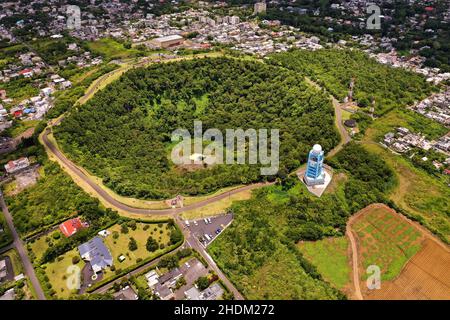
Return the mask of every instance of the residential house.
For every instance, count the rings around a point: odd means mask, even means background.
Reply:
[[[83,260],[89,262],[94,272],[97,273],[113,265],[113,259],[108,249],[100,237],[94,237],[94,238],[78,247],[79,252]]]
[[[149,288],[153,289],[153,288],[159,281],[159,277],[158,273],[154,270],[151,271],[144,275],[146,277]]]
[[[9,161],[6,165],[4,165],[6,172],[10,174],[14,173],[29,166],[30,165],[29,161],[27,157],[23,157],[16,160]]]
[[[66,221],[62,223],[61,223],[59,227],[62,233],[67,237],[69,237],[73,235],[83,228],[86,227],[86,224],[82,222],[80,218],[77,217]]]
[[[134,290],[129,286],[126,286],[126,287],[117,292],[113,294],[114,298],[114,300],[138,300],[138,296]]]
[[[195,287],[190,288],[190,289],[185,292],[185,296],[187,300],[216,300],[222,296],[224,292],[222,288],[219,284],[215,283],[201,292]]]

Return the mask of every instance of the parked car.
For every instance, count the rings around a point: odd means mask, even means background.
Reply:
[[[216,229],[215,233],[218,234],[222,231],[221,230],[219,227],[218,229]]]
[[[195,219],[193,222],[195,226],[198,226],[198,223]]]
[[[208,222],[207,218],[204,218],[205,225],[206,224],[208,224]]]
[[[190,227],[190,225],[189,221],[186,220],[185,223],[187,227]]]
[[[210,241],[211,239],[211,237],[207,234],[204,235],[207,241]]]
[[[212,223],[211,218],[207,218],[208,223],[211,224]]]

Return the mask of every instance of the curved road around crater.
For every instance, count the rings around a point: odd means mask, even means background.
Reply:
[[[218,267],[202,245],[198,241],[183,225],[181,219],[178,214],[185,211],[203,207],[242,191],[249,190],[272,184],[273,183],[258,183],[249,185],[216,195],[202,201],[185,206],[181,208],[165,209],[148,209],[132,207],[117,200],[96,183],[89,178],[79,167],[66,157],[48,137],[51,132],[51,127],[60,123],[64,117],[64,114],[48,126],[41,136],[41,141],[46,148],[47,152],[59,159],[63,163],[67,170],[69,170],[90,187],[94,192],[94,196],[109,204],[111,207],[121,211],[133,214],[154,215],[161,215],[172,216],[180,227],[183,232],[187,244],[198,251],[209,264],[211,268],[215,271],[225,284],[234,294],[235,298],[240,300],[244,298]],[[334,154],[341,149],[343,145],[349,142],[350,138],[347,131],[342,125],[341,110],[339,102],[332,97],[336,115],[336,125],[341,136],[341,141],[339,145],[328,154]],[[110,78],[110,76],[125,69],[123,66],[121,69],[116,70],[104,75],[95,81],[89,88],[79,102],[84,103],[89,99],[102,82]]]

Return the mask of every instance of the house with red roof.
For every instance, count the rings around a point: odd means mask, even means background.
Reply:
[[[80,218],[77,217],[66,221],[62,223],[61,223],[59,227],[62,233],[67,237],[69,237],[73,235],[83,228],[87,225],[83,223]]]
[[[24,75],[22,76],[29,78],[27,77],[32,77],[33,75],[33,70],[28,68],[26,69],[24,69],[19,72],[20,75]]]

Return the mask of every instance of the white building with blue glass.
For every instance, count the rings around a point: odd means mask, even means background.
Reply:
[[[315,144],[310,152],[309,151],[306,173],[305,171],[304,177],[304,181],[308,186],[323,185],[325,182],[325,172],[323,167],[324,153],[320,144]]]

